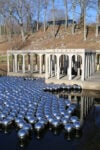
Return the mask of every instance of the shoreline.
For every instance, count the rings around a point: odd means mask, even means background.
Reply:
[[[53,78],[45,79],[45,83],[50,84],[50,83],[59,84],[63,84],[63,83],[68,85],[69,83],[69,85],[76,84],[80,85],[81,86],[83,90],[95,90],[100,91],[100,72],[96,72],[92,77],[84,81],[76,80],[69,80],[63,79],[63,78],[58,80],[58,79]],[[32,74],[28,73],[23,74],[21,73],[16,73],[10,72],[6,75],[11,76],[26,77],[24,76],[28,77],[39,78],[45,78],[45,74],[41,74],[35,73]]]

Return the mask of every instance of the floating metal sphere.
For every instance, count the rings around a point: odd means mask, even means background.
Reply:
[[[68,114],[70,114],[74,111],[70,108],[68,108],[67,111]]]
[[[6,119],[2,121],[2,125],[5,127],[7,127],[12,124],[12,121],[10,119]]]
[[[20,128],[24,128],[22,127],[26,124],[25,123],[22,119],[21,121],[17,123],[17,126]]]
[[[72,103],[68,100],[65,100],[65,102],[66,106],[70,106],[71,104]]]
[[[43,117],[42,113],[41,115],[38,115],[37,118],[39,120],[41,120]]]
[[[69,119],[65,118],[62,118],[61,121],[62,124],[65,125],[68,123]]]
[[[43,119],[39,120],[39,122],[45,125],[47,125],[48,121],[46,119],[42,118]]]
[[[28,121],[30,124],[34,124],[38,121],[37,120],[36,118],[31,116],[28,120]]]
[[[73,128],[73,125],[69,123],[64,126],[65,132],[66,130],[69,134],[72,130]]]
[[[79,121],[77,121],[73,123],[73,127],[77,130],[79,130],[81,127],[81,125]]]
[[[7,115],[5,113],[1,113],[0,116],[1,120],[2,119],[6,118]]]
[[[61,116],[57,114],[55,117],[56,117],[56,119],[60,121],[61,120]]]
[[[77,84],[73,84],[72,87],[74,89],[78,89],[78,85]]]
[[[55,129],[56,128],[60,125],[60,122],[58,120],[54,119],[53,119],[51,123]]]
[[[60,114],[63,115],[65,114],[65,109],[60,109]]]
[[[48,119],[48,120],[50,124],[53,120],[53,117],[50,116]]]
[[[14,116],[12,115],[8,115],[7,118],[8,119],[12,121],[13,123],[14,119]]]
[[[17,124],[18,123],[23,119],[19,117],[16,117],[18,118],[15,118],[15,121],[14,119],[16,126]]]
[[[72,109],[73,112],[76,108],[76,106],[72,104],[71,104],[69,108]]]
[[[69,119],[70,118],[70,114],[68,113],[64,113],[64,118]]]
[[[39,131],[43,129],[44,127],[44,126],[41,122],[37,122],[34,127],[37,131]]]
[[[28,124],[28,123],[24,125],[23,128],[24,129],[28,131],[31,131],[33,129],[31,125],[32,124]]]
[[[18,132],[18,136],[20,140],[24,140],[28,135],[28,131],[24,129],[20,129]]]
[[[70,119],[71,122],[74,123],[79,120],[77,116],[72,116]]]

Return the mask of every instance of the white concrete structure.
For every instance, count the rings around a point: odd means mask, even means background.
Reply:
[[[100,70],[100,50],[96,50],[96,62],[97,70]]]
[[[79,80],[83,81],[87,78],[88,78],[95,72],[96,66],[96,52],[94,51],[83,49],[49,49],[47,50],[11,50],[7,51],[7,61],[8,75],[15,74],[16,72],[16,75],[20,73],[21,74],[30,73],[28,74],[33,74],[37,73],[41,75],[44,75],[46,79],[53,78],[59,80],[63,78],[66,78],[66,80]]]

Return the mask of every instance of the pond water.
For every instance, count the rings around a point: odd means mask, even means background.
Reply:
[[[1,77],[0,80],[0,149],[3,150],[18,150],[23,149],[30,150],[34,149],[38,150],[42,149],[43,150],[56,150],[54,149],[61,150],[67,150],[65,149],[72,150],[99,150],[100,148],[100,92],[98,91],[64,91],[51,93],[49,92],[44,92],[43,90],[47,85],[45,84],[43,79],[39,79],[35,80],[29,79],[24,80],[23,78],[11,77]],[[33,126],[33,130],[31,131],[31,135],[23,142],[18,139],[18,133],[19,129],[13,122],[9,128],[4,128],[2,124],[2,121],[8,117],[10,115],[16,110],[16,116],[14,116],[14,119],[18,117],[19,113],[22,114],[21,109],[26,110],[25,114],[24,115],[28,112],[31,107],[33,103],[30,102],[37,102],[37,98],[42,100],[38,101],[37,108],[37,110],[39,106],[38,104],[42,101],[43,97],[47,100],[56,99],[58,105],[60,100],[65,102],[68,98],[70,100],[71,104],[72,104],[77,107],[73,113],[72,111],[72,115],[76,116],[80,119],[79,120],[82,125],[80,129],[81,130],[74,130],[70,133],[66,132],[63,126],[56,128],[52,127],[49,123],[41,132],[37,132],[35,131]],[[5,109],[9,112],[8,114],[4,113]],[[2,118],[2,114],[3,112],[4,116]],[[44,106],[46,102],[47,101],[45,101]]]

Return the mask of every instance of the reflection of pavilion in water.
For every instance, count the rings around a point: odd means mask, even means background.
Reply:
[[[82,125],[84,123],[84,119],[86,118],[90,111],[90,110],[92,107],[94,103],[95,97],[88,95],[84,95],[85,93],[85,91],[81,93],[63,93],[57,94],[58,97],[62,97],[66,99],[66,98],[70,100],[72,104],[76,104],[77,105],[79,110],[78,109],[79,115],[79,119]]]
[[[85,119],[88,115],[94,103],[94,97],[84,96],[72,96],[68,95],[68,99],[70,99],[73,105],[73,102],[76,106],[77,105],[79,120],[82,126],[84,123]],[[74,131],[69,133],[68,132],[64,132],[64,135],[65,139],[70,140],[74,138],[79,138],[81,135],[81,131],[79,130]],[[62,128],[55,128],[49,127],[50,133],[51,131],[54,135],[58,135],[62,132]],[[45,136],[46,132],[49,132],[46,130],[42,132],[36,132],[34,136],[38,139],[43,138]],[[61,95],[57,95],[58,97]],[[77,114],[72,114],[75,115]]]

